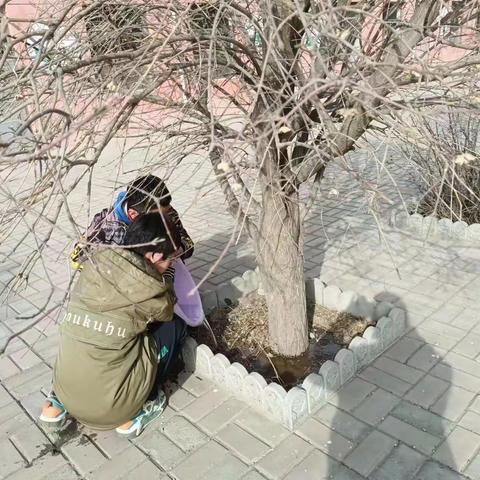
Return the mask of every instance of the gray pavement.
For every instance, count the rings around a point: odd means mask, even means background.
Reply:
[[[341,389],[329,403],[292,432],[264,418],[210,382],[184,373],[173,387],[166,413],[134,442],[116,438],[113,432],[92,432],[72,422],[60,438],[49,437],[34,423],[44,396],[48,392],[57,345],[56,310],[11,344],[0,360],[0,478],[37,480],[43,478],[134,479],[317,480],[323,479],[348,480],[447,480],[480,478],[480,302],[480,250],[478,246],[454,244],[443,240],[425,242],[391,229],[387,223],[392,206],[385,202],[374,208],[382,231],[365,205],[372,200],[351,176],[336,166],[329,171],[321,195],[308,218],[305,255],[307,275],[322,277],[326,282],[391,301],[408,311],[408,330],[404,337]],[[167,174],[175,204],[198,247],[189,266],[200,281],[229,241],[234,227],[205,160],[200,156],[191,158],[172,173],[160,169],[158,173]],[[3,291],[0,315],[0,339],[33,321],[25,317],[62,299],[70,277],[65,257],[76,233],[64,216],[61,225],[53,231],[37,265],[28,274],[28,284]],[[5,286],[22,268],[24,260],[39,248],[38,238],[50,231],[47,223],[36,225],[32,234],[34,215],[28,215],[13,229],[4,233],[0,250],[0,282]],[[148,162],[138,152],[130,154],[120,170],[113,170],[107,154],[95,173],[91,208],[94,212],[110,202],[116,179],[132,179],[132,171]],[[408,201],[417,191],[401,167],[391,163],[387,169],[394,174],[395,186],[385,171],[369,163],[369,154],[356,154],[355,163],[372,185],[381,184],[381,190],[397,206],[400,201],[397,187]],[[207,279],[203,288],[211,288],[256,265],[252,249],[243,236],[228,251],[213,276]],[[86,180],[82,180],[68,203],[80,230],[87,217]],[[28,177],[19,173],[16,182],[28,182]]]

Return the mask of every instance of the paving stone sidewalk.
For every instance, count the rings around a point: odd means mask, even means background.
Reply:
[[[43,399],[48,391],[57,345],[57,333],[53,314],[11,343],[0,362],[0,479],[115,479],[302,480],[334,479],[339,480],[447,480],[480,478],[480,297],[480,249],[470,246],[453,246],[447,241],[423,242],[387,227],[388,210],[381,211],[382,236],[371,214],[365,212],[364,194],[345,173],[333,168],[323,187],[323,195],[307,220],[306,271],[338,286],[391,301],[407,310],[409,330],[404,337],[339,391],[329,403],[292,432],[262,417],[206,380],[184,374],[170,388],[169,405],[164,415],[133,442],[118,438],[111,432],[92,432],[70,423],[60,438],[49,437],[34,423]],[[197,158],[176,171],[170,180],[175,203],[198,246],[190,265],[197,279],[203,278],[230,238],[233,222],[222,210],[222,196],[211,181],[209,168]],[[43,269],[31,271],[28,288],[7,297],[1,307],[0,338],[24,327],[32,319],[17,319],[61,297],[70,277],[64,261],[73,232],[60,229],[54,233],[43,256]],[[204,284],[208,289],[256,265],[250,246],[242,241],[230,248],[213,277]],[[20,227],[9,236],[9,242],[20,241],[20,246],[0,263],[0,282],[6,284],[36,245],[32,234],[24,239]],[[104,206],[112,196],[109,171],[97,176],[95,205]],[[401,177],[401,168],[395,180],[407,197],[415,193],[408,179]],[[80,193],[70,204],[76,216],[86,207]],[[392,184],[382,182],[382,191],[398,202]],[[379,171],[373,167],[370,180],[379,180]],[[209,194],[201,195],[207,185]],[[35,229],[39,235],[46,227]]]

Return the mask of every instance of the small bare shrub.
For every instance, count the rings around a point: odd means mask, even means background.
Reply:
[[[415,211],[425,215],[433,215],[439,218],[449,218],[453,221],[462,220],[469,224],[480,223],[480,147],[479,140],[480,118],[472,113],[466,113],[460,110],[449,109],[445,115],[438,117],[432,122],[424,122],[417,131],[418,135],[416,139],[412,139],[404,148],[404,152],[415,165],[415,178],[420,185],[422,196]],[[428,139],[425,143],[422,139]]]

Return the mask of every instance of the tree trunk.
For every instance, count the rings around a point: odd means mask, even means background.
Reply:
[[[303,230],[297,193],[287,196],[282,192],[273,191],[271,186],[265,185],[263,192],[263,206],[260,219],[259,234],[255,244],[261,279],[265,293],[268,310],[270,346],[279,354],[290,357],[298,356],[306,350],[308,345],[308,329],[306,311],[306,302],[304,272],[303,239]]]

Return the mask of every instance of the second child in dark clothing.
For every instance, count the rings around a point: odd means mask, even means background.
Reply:
[[[159,177],[152,175],[147,175],[138,178],[129,184],[126,191],[118,194],[112,207],[104,209],[95,215],[83,238],[75,246],[70,256],[71,266],[75,269],[82,269],[82,264],[87,258],[91,245],[98,244],[106,245],[110,244],[123,245],[128,225],[140,214],[159,210],[162,214],[167,216],[179,233],[180,237],[180,250],[179,255],[182,260],[189,259],[193,255],[194,244],[184,227],[177,212],[171,205],[172,197],[164,182]]]

